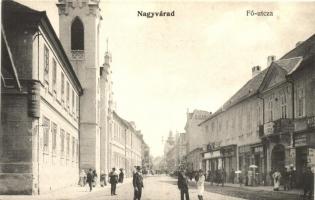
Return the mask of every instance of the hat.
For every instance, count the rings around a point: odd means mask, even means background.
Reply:
[[[140,166],[136,166],[137,171],[138,170],[141,170],[141,167]]]

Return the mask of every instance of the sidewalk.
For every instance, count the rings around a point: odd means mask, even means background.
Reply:
[[[241,188],[247,190],[262,191],[268,191],[277,193],[294,194],[303,194],[303,190],[301,189],[293,189],[288,191],[284,191],[283,187],[281,186],[279,191],[273,191],[273,186],[246,186],[242,185],[242,188],[239,184],[225,183],[224,182],[224,186],[230,187]],[[205,185],[210,186],[211,186],[211,183],[209,182],[205,182]],[[214,183],[212,184],[216,186],[216,184]]]
[[[85,187],[81,187],[77,185],[64,188],[62,188],[43,194],[34,196],[30,195],[0,195],[0,200],[17,200],[21,199],[26,200],[57,200],[62,199],[69,200],[76,199],[83,196],[102,191],[108,190],[109,193],[110,191],[110,185],[111,184],[107,183],[107,186],[103,187],[98,186],[93,188],[92,192],[89,191],[89,187],[87,184]],[[133,179],[129,177],[124,179],[124,183],[120,184],[117,184],[117,188],[118,188],[122,185],[126,184],[130,184],[132,180]]]

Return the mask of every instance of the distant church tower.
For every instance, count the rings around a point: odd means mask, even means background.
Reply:
[[[83,169],[94,168],[99,174],[100,168],[100,88],[99,84],[100,80],[99,51],[99,39],[100,23],[102,19],[99,6],[99,0],[59,0],[57,4],[59,12],[59,32],[60,40],[69,59],[80,81],[83,88],[83,95],[80,99],[80,168]]]

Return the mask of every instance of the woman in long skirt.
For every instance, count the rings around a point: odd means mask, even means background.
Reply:
[[[274,191],[279,191],[280,184],[281,174],[277,169],[273,174],[272,177],[273,175],[274,185]]]
[[[199,176],[197,183],[198,198],[199,200],[203,200],[203,196],[204,188],[205,177],[202,170],[200,169],[198,174]]]

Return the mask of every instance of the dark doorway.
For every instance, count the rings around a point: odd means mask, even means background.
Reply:
[[[284,169],[285,165],[285,149],[283,145],[279,144],[278,144],[273,148],[271,156],[271,165],[272,169],[281,171],[282,170]]]

